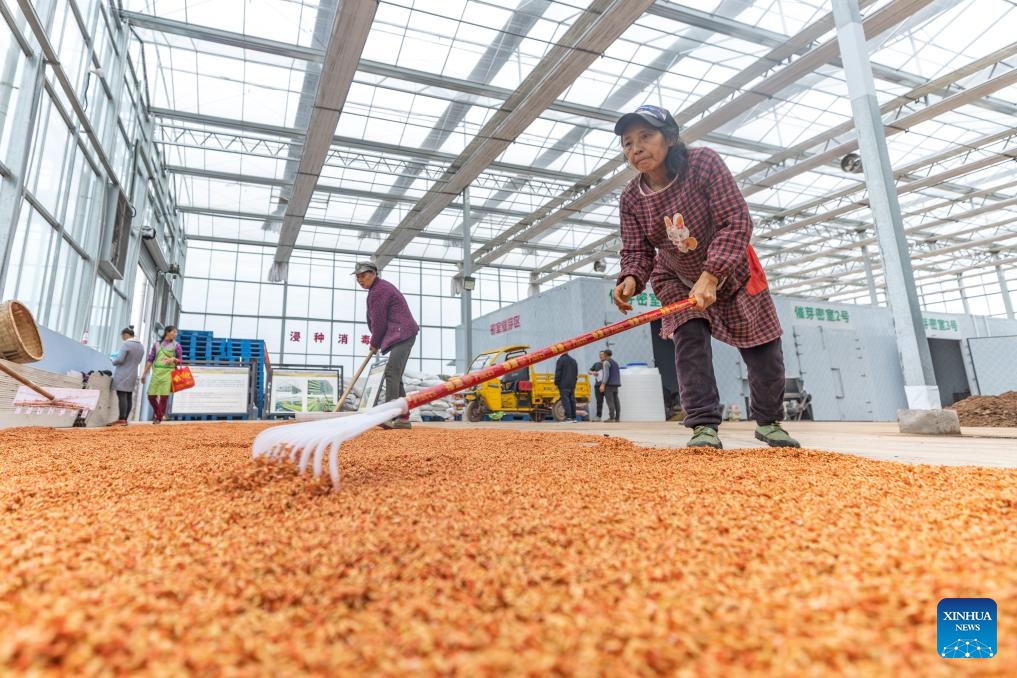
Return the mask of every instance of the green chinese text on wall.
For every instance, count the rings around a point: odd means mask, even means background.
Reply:
[[[811,320],[833,323],[850,323],[849,311],[844,310],[810,306],[794,306],[794,312],[796,319]]]
[[[948,320],[933,318],[923,318],[923,325],[926,330],[940,331],[955,332],[959,331],[957,320]]]
[[[629,302],[634,306],[649,307],[656,308],[662,306],[662,302],[652,293],[644,292],[630,298]],[[608,296],[609,300],[613,305],[613,289],[608,289]]]

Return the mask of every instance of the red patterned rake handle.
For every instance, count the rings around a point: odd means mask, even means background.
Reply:
[[[406,398],[410,410],[451,394],[464,390],[522,368],[530,366],[566,352],[692,307],[696,304],[693,299],[688,299],[643,313],[565,341],[548,346],[502,363],[460,376],[453,377],[444,383],[410,394]]]

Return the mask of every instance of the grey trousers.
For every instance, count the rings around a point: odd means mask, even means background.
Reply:
[[[407,396],[403,382],[403,376],[410,353],[415,341],[416,335],[393,345],[390,349],[384,375],[386,402],[390,402],[399,398]]]
[[[706,320],[694,319],[682,324],[674,334],[676,372],[678,376],[681,404],[687,415],[683,424],[691,429],[701,424],[719,428],[722,418],[722,410],[713,367],[710,326]],[[762,425],[782,421],[785,384],[785,375],[781,340],[779,338],[759,346],[738,349],[747,367],[750,395],[750,418]]]
[[[605,387],[604,396],[607,403],[610,420],[619,421],[620,417],[620,401],[618,393],[619,386],[614,386],[606,385]]]

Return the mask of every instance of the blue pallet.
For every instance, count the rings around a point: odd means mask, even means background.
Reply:
[[[191,362],[199,360],[206,360],[207,356],[202,352],[197,350],[193,345],[181,344],[181,352],[183,359],[187,362]]]
[[[185,361],[209,360],[211,357],[211,352],[208,346],[187,342],[180,342],[181,352]]]
[[[228,339],[229,349],[231,357],[246,360],[257,360],[263,363],[266,353],[264,340]]]
[[[228,360],[233,358],[229,351],[229,339],[216,338],[211,341],[211,349],[213,358],[217,359]]]
[[[182,353],[185,360],[207,360],[211,358],[211,345],[213,333],[209,331],[181,330],[178,334],[177,340],[180,344]]]
[[[256,391],[255,402],[259,417],[263,417],[265,404],[266,361],[267,349],[264,340],[215,337],[213,332],[197,330],[180,330],[178,337],[185,361],[206,360],[238,361],[255,363],[255,383]],[[183,419],[187,420],[206,420],[204,419]]]
[[[187,335],[178,334],[177,339],[181,343],[185,342],[190,343],[199,343],[203,345],[209,344],[213,339],[210,337]]]

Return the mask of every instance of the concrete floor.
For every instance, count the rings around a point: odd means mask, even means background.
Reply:
[[[925,436],[900,434],[896,422],[787,422],[784,427],[805,447],[860,456],[874,459],[919,464],[954,465],[1017,468],[1017,428],[962,428],[962,436]],[[456,422],[414,424],[420,426],[574,432],[619,436],[646,447],[682,447],[691,433],[677,422],[623,422],[617,423],[580,423],[484,422],[480,423]],[[726,449],[756,448],[761,445],[753,436],[754,424],[748,422],[724,423],[720,431]]]

